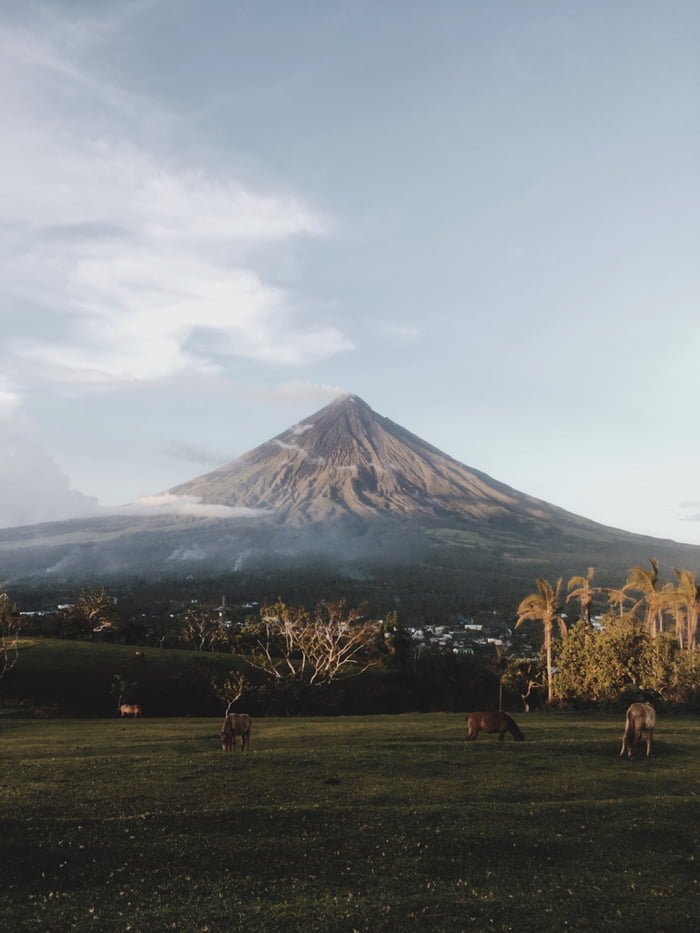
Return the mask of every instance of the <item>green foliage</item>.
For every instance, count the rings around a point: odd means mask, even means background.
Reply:
[[[600,704],[605,707],[616,707],[620,696],[624,693],[644,691],[650,692],[660,699],[677,703],[693,704],[697,687],[697,674],[692,670],[690,653],[681,651],[666,632],[653,639],[635,615],[605,616],[603,630],[598,630],[581,621],[569,633],[560,650],[557,661],[556,692],[564,701],[583,707]]]
[[[7,697],[23,702],[27,709],[45,706],[56,707],[65,715],[114,716],[120,690],[124,690],[124,699],[142,704],[145,716],[200,714],[219,714],[221,707],[211,690],[211,677],[232,669],[231,655],[201,654],[171,649],[145,649],[142,657],[137,657],[133,647],[93,642],[51,639],[26,639],[21,643],[22,661],[3,682],[3,691]]]
[[[393,610],[387,614],[378,632],[377,647],[384,664],[389,669],[406,673],[415,669],[416,657],[416,646],[408,629],[400,622],[397,611]]]
[[[191,931],[195,933],[352,933],[493,931],[535,933],[547,930],[692,933],[697,927],[696,803],[693,798],[700,741],[695,723],[680,717],[660,720],[654,758],[619,759],[622,716],[578,714],[535,714],[518,720],[527,738],[522,744],[485,737],[467,745],[462,714],[296,720],[254,720],[249,754],[223,755],[218,744],[219,719],[39,721],[1,719],[6,774],[1,826],[4,863],[0,911],[7,930]]]
[[[42,706],[58,707],[65,715],[113,716],[120,693],[129,702],[137,702],[143,707],[145,716],[220,715],[242,685],[236,708],[257,715],[316,715],[463,709],[494,706],[497,702],[497,679],[480,658],[428,649],[422,652],[412,668],[404,671],[370,668],[357,676],[318,685],[294,678],[271,678],[249,665],[245,657],[213,652],[194,652],[174,649],[146,648],[140,658],[131,646],[51,639],[26,639],[22,648],[22,662],[3,682],[4,693],[30,710]]]
[[[621,695],[645,691],[666,702],[696,705],[700,694],[700,662],[695,645],[700,603],[700,588],[691,572],[674,568],[677,585],[660,580],[658,560],[649,558],[650,568],[632,567],[622,588],[591,587],[595,569],[589,566],[587,576],[574,576],[568,581],[569,598],[579,600],[580,621],[568,634],[558,614],[560,582],[555,586],[537,578],[538,591],[525,598],[519,606],[516,627],[526,620],[540,620],[543,626],[550,701],[555,694],[558,701],[581,707],[599,705],[606,707],[617,706]],[[590,624],[591,606],[597,593],[604,594],[610,607],[600,623]],[[551,632],[555,620],[559,622],[563,637],[559,644],[551,644]],[[553,658],[556,652],[556,676],[553,675]]]
[[[0,584],[0,681],[8,674],[16,664],[19,656],[20,634],[22,623],[18,610]]]
[[[62,638],[85,640],[96,638],[103,639],[113,639],[122,627],[122,620],[117,609],[115,597],[109,594],[104,587],[96,588],[86,587],[80,591],[75,600],[52,613],[43,621],[42,628],[45,633]]]
[[[594,567],[589,567],[587,571],[586,577],[580,576],[574,576],[568,581],[567,588],[568,589],[567,604],[571,599],[575,599],[579,605],[579,619],[590,623],[591,619],[591,608],[593,600],[594,590],[592,586],[592,582],[595,572]]]
[[[531,659],[522,659],[516,658],[509,661],[502,678],[503,685],[508,692],[519,696],[525,713],[540,705],[540,701],[545,689],[546,681],[546,671],[540,666],[538,662]]]

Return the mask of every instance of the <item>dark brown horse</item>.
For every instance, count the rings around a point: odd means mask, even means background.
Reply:
[[[524,741],[524,736],[514,721],[507,713],[501,711],[497,712],[473,712],[467,715],[466,719],[468,730],[467,741],[475,741],[480,731],[488,734],[499,733],[499,741],[503,741],[506,732],[510,732],[516,741]]]
[[[653,735],[656,723],[656,715],[654,707],[648,703],[636,702],[631,704],[627,711],[625,728],[620,756],[624,756],[625,751],[630,759],[635,746],[643,736],[646,740],[647,756],[651,756]]]
[[[221,746],[223,751],[236,751],[236,740],[237,736],[241,735],[241,750],[244,751],[249,747],[252,719],[248,714],[242,713],[230,713],[225,717],[220,734]]]

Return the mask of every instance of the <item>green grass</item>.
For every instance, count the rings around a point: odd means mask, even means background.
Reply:
[[[136,684],[134,695],[150,715],[212,715],[222,707],[211,693],[210,682],[213,675],[225,673],[237,665],[237,659],[229,654],[149,647],[138,649],[133,646],[42,638],[22,639],[18,663],[2,682],[3,692],[9,697],[29,699],[28,708],[38,705],[57,705],[66,715],[115,716],[117,702],[111,691],[114,675],[118,674],[129,685]],[[143,658],[136,658],[136,650],[143,650]]]
[[[223,754],[218,747],[219,719],[59,720],[0,719],[2,893],[0,909],[4,930],[21,931],[260,931],[368,931],[616,931],[670,933],[697,930],[698,727],[694,718],[660,718],[655,758],[619,759],[622,719],[603,715],[539,714],[517,716],[527,740],[523,743],[483,736],[466,745],[463,714],[323,719],[255,719],[249,755]]]

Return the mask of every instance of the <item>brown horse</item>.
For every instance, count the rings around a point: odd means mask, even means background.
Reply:
[[[480,731],[488,734],[499,733],[499,741],[503,741],[506,731],[510,732],[516,741],[524,741],[524,736],[514,721],[507,713],[501,711],[497,712],[473,712],[467,715],[466,720],[468,728],[467,741],[475,741]]]
[[[120,717],[132,716],[134,718],[142,716],[142,708],[137,704],[123,704],[119,706]]]
[[[236,751],[236,737],[241,735],[241,750],[244,751],[249,748],[252,719],[248,714],[242,713],[231,713],[226,715],[225,719],[223,723],[220,735],[221,746],[223,751]]]
[[[634,748],[644,734],[646,742],[648,757],[652,755],[652,746],[653,734],[656,723],[656,714],[653,706],[648,703],[636,702],[631,704],[626,713],[626,720],[620,756],[624,756],[626,750],[630,759]]]

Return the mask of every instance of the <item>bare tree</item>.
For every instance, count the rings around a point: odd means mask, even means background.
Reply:
[[[226,707],[226,716],[230,713],[234,705],[244,694],[250,685],[248,680],[242,672],[237,670],[231,670],[222,679],[212,680],[212,689],[217,697]]]
[[[179,635],[181,641],[191,646],[196,651],[215,651],[229,642],[229,635],[221,617],[221,610],[208,603],[192,603],[179,617],[180,626]]]
[[[117,618],[117,613],[114,597],[110,596],[104,587],[97,589],[86,587],[80,591],[75,603],[60,610],[56,614],[60,622],[60,632],[62,637],[91,639],[96,634],[115,629]]]
[[[321,601],[312,612],[280,603],[262,609],[256,648],[249,660],[256,667],[277,679],[296,679],[318,685],[330,683],[338,679],[358,674],[379,663],[374,648],[379,628],[378,623],[368,619],[360,609],[347,609],[344,601],[334,602]]]

